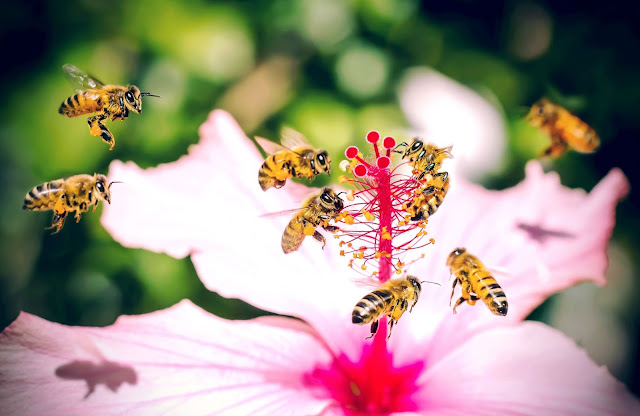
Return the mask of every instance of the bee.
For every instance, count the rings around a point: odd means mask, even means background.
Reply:
[[[377,289],[364,296],[355,306],[352,313],[352,324],[363,325],[371,322],[371,326],[370,330],[371,334],[368,338],[373,337],[378,329],[379,323],[379,319],[384,316],[389,316],[389,332],[387,338],[391,336],[392,328],[408,308],[410,313],[418,300],[422,289],[421,282],[415,276],[405,276],[407,277],[396,279],[392,279],[384,283]]]
[[[122,86],[118,85],[106,85],[71,64],[65,64],[62,68],[65,75],[69,81],[75,88],[77,93],[64,101],[60,106],[58,112],[70,118],[93,113],[97,113],[87,119],[91,135],[100,137],[110,146],[109,150],[113,149],[115,142],[113,135],[103,122],[110,117],[114,120],[123,120],[128,117],[130,111],[141,114],[142,110],[142,96],[160,97],[146,92],[141,92],[137,86],[133,85]]]
[[[462,295],[457,301],[453,309],[453,313],[456,313],[456,308],[465,301],[470,305],[474,305],[477,300],[482,299],[492,313],[496,315],[506,316],[508,309],[508,305],[506,295],[500,286],[487,270],[481,261],[475,256],[467,252],[465,248],[457,248],[448,255],[446,263],[454,277],[453,288],[450,300],[450,305],[454,294],[456,285],[459,283],[462,288]]]
[[[263,138],[256,137],[256,140],[269,155],[259,169],[258,176],[259,183],[263,191],[273,187],[278,189],[284,186],[287,179],[292,177],[299,178],[313,179],[320,173],[330,174],[331,162],[327,150],[315,149],[309,145],[306,139],[301,133],[286,127],[283,131],[282,146]]]
[[[63,227],[67,214],[75,211],[76,222],[80,222],[81,214],[88,211],[89,207],[93,206],[94,212],[101,200],[110,204],[110,187],[115,181],[108,184],[106,176],[101,174],[90,175],[86,174],[78,174],[65,179],[59,179],[41,184],[30,190],[25,197],[23,208],[25,210],[37,211],[54,210],[52,225],[46,229],[56,228],[53,234],[58,233]]]
[[[402,143],[395,147],[406,146],[402,157],[413,163],[413,170],[418,180],[422,180],[426,174],[436,172],[440,170],[443,161],[447,158],[453,158],[453,155],[451,154],[452,146],[441,148],[436,147],[434,144],[424,142],[418,138],[413,138],[411,144]]]
[[[412,200],[402,207],[409,214],[411,221],[418,221],[425,220],[435,213],[441,204],[449,188],[449,179],[448,172],[439,172],[429,176],[428,180],[417,189],[417,193]]]
[[[330,232],[337,232],[339,228],[328,224],[329,220],[336,217],[338,213],[342,210],[344,206],[343,202],[340,198],[331,188],[325,187],[318,193],[310,196],[303,202],[302,206],[290,221],[285,229],[282,237],[281,244],[284,253],[287,254],[298,250],[306,236],[311,236],[318,241],[323,243],[323,250],[326,243],[324,236],[315,229],[319,226]]]
[[[542,131],[551,139],[551,143],[549,147],[542,152],[544,156],[558,157],[570,149],[583,153],[590,153],[596,151],[600,144],[600,139],[594,130],[583,121],[561,106],[551,102],[547,99],[543,98],[533,105],[527,117],[528,122]]]

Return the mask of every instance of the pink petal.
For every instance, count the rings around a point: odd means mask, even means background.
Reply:
[[[615,205],[628,191],[628,182],[620,170],[614,169],[588,194],[581,190],[563,188],[556,173],[544,174],[537,161],[527,164],[525,181],[512,188],[502,191],[490,191],[462,180],[455,181],[440,210],[429,222],[427,229],[437,242],[425,252],[426,260],[417,263],[413,272],[422,278],[440,283],[441,287],[428,285],[420,299],[421,308],[416,308],[414,321],[422,321],[421,316],[430,316],[431,331],[439,324],[450,325],[433,319],[433,315],[452,314],[449,299],[453,280],[446,265],[447,256],[455,247],[464,247],[480,258],[488,268],[497,270],[492,273],[507,295],[509,306],[508,315],[504,317],[493,316],[480,300],[474,307],[462,303],[452,318],[466,320],[470,326],[478,327],[522,320],[551,294],[583,281],[591,281],[604,286],[607,263],[606,249],[615,221]],[[461,295],[457,287],[453,302]],[[430,331],[423,332],[427,338]]]
[[[114,325],[104,328],[80,328],[51,323],[24,312],[0,336],[0,398],[3,414],[21,415],[152,414],[269,414],[280,415],[318,414],[329,402],[314,398],[302,389],[302,374],[329,360],[329,355],[308,325],[289,318],[270,317],[247,321],[227,321],[208,314],[186,300],[169,309],[140,316],[123,316]]]
[[[191,147],[188,154],[175,162],[144,170],[133,163],[112,162],[109,173],[110,179],[127,182],[113,189],[112,204],[104,209],[102,223],[116,240],[128,247],[142,248],[179,257],[190,254],[199,276],[208,288],[228,297],[237,297],[269,311],[315,320],[304,312],[323,315],[317,319],[325,322],[324,311],[334,310],[338,304],[347,319],[362,290],[354,286],[343,258],[338,261],[337,241],[326,233],[327,245],[325,250],[311,238],[307,238],[298,252],[285,255],[280,246],[281,236],[292,214],[265,218],[260,215],[299,207],[305,196],[315,190],[289,181],[283,189],[263,191],[259,187],[257,177],[263,158],[228,113],[215,110],[200,130],[201,142]],[[334,293],[331,303],[317,293]],[[336,273],[335,265],[340,262],[345,273]]]
[[[469,339],[445,357],[431,363],[428,370],[423,374],[421,400],[428,412],[423,414],[444,415],[461,415],[465,414],[484,415],[635,415],[640,414],[640,402],[619,382],[614,379],[604,367],[599,367],[579,348],[568,338],[557,331],[539,323],[525,322],[515,327],[490,330]],[[450,341],[442,337],[434,338],[434,342],[450,345]]]

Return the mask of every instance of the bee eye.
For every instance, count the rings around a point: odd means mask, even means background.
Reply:
[[[537,111],[538,115],[542,115],[544,114],[544,110],[543,106],[538,106]]]
[[[328,204],[332,203],[332,199],[329,195],[328,193],[323,193],[320,198],[321,198],[322,201]]]
[[[125,94],[125,98],[128,102],[133,103],[134,101],[134,95],[129,91],[128,90]]]
[[[104,184],[100,181],[96,183],[96,189],[100,192],[105,192]]]
[[[419,150],[422,146],[422,142],[418,141],[416,141],[412,146],[412,150],[415,151]]]
[[[319,154],[317,157],[317,160],[320,165],[324,166],[326,163],[325,158],[323,154]]]

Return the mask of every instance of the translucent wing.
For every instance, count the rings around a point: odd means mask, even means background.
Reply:
[[[73,65],[68,63],[63,65],[62,69],[67,79],[77,92],[81,92],[90,89],[98,89],[105,85],[94,77],[90,75]]]
[[[310,207],[306,206],[304,207],[290,209],[274,212],[262,214],[261,213],[260,217],[276,217],[288,215],[308,208]]]
[[[289,127],[284,127],[281,132],[281,142],[284,147],[291,149],[302,147],[309,147],[310,145],[308,141],[305,136],[301,133]]]
[[[267,139],[260,137],[256,136],[255,138],[256,142],[260,145],[265,152],[270,155],[275,154],[281,151],[286,151],[290,150],[281,145]]]

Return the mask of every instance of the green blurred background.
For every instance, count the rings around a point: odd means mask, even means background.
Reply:
[[[477,2],[457,0],[433,4],[416,0],[186,1],[68,1],[63,3],[39,1],[5,3],[0,21],[3,54],[0,123],[0,230],[1,236],[0,329],[10,323],[21,309],[57,322],[73,325],[109,325],[119,314],[138,314],[164,308],[186,297],[219,316],[244,319],[263,313],[239,301],[225,299],[203,288],[189,260],[120,247],[100,226],[98,214],[86,213],[79,225],[70,220],[61,233],[53,235],[43,229],[51,222],[51,213],[31,213],[20,210],[25,193],[39,183],[77,173],[105,172],[112,159],[132,160],[144,167],[174,160],[198,140],[197,129],[213,107],[228,108],[248,134],[275,138],[281,126],[289,124],[338,157],[345,144],[360,140],[368,130],[395,131],[409,126],[398,103],[398,84],[410,67],[428,66],[494,99],[504,114],[509,135],[506,158],[499,171],[481,181],[491,188],[503,188],[522,180],[524,164],[540,152],[538,133],[521,122],[527,107],[542,95],[550,96],[589,122],[603,138],[602,148],[592,156],[570,153],[547,167],[558,171],[565,185],[590,189],[615,165],[622,168],[633,186],[638,180],[636,141],[640,134],[640,30],[637,20],[640,11],[620,2],[608,2],[606,8],[590,8],[581,2]],[[619,207],[617,224],[610,250],[609,286],[601,289],[586,283],[554,297],[531,315],[568,333],[637,394],[640,388],[638,280],[638,195],[633,191]],[[143,115],[131,115],[127,121],[107,124],[117,139],[112,153],[102,141],[89,135],[85,118],[69,120],[57,114],[58,105],[73,92],[60,69],[68,61],[109,83],[134,84],[163,98],[145,98]]]

